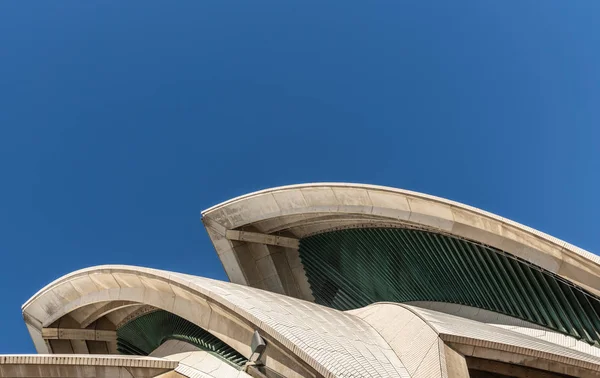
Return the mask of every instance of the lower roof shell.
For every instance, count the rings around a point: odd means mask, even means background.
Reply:
[[[531,336],[433,310],[398,304],[378,304],[349,312],[345,312],[262,290],[178,273],[126,266],[103,266],[76,272],[56,281],[34,296],[24,307],[24,314],[33,330],[32,337],[37,337],[35,331],[87,305],[107,301],[131,301],[161,309],[181,317],[207,330],[248,356],[248,343],[255,328],[267,339],[267,346],[278,348],[312,369],[311,375],[327,377],[376,376],[403,377],[447,377],[443,361],[446,343],[482,348],[481,353],[492,351],[503,353],[504,358],[538,359],[542,363],[560,363],[561,371],[589,372],[593,377],[600,376],[600,358],[569,347]],[[428,332],[427,340],[437,344],[436,353],[414,353],[422,339],[409,336],[417,329]],[[267,366],[276,366],[279,374],[288,377],[305,376],[286,369],[267,357]],[[405,327],[401,326],[399,312],[412,314]],[[223,316],[239,323],[222,324]],[[419,363],[430,357],[426,365]],[[412,353],[403,353],[408,346]]]
[[[309,375],[329,377],[356,374],[368,377],[371,370],[382,376],[408,377],[405,368],[389,346],[374,329],[358,319],[340,311],[304,301],[257,289],[195,276],[158,270],[128,266],[101,266],[75,272],[57,280],[32,297],[23,307],[23,313],[36,346],[45,344],[41,340],[41,330],[61,318],[85,306],[107,301],[129,301],[152,306],[170,312],[210,332],[248,358],[250,354],[250,343],[254,330],[258,330],[271,346],[272,358],[267,349],[267,366],[275,366],[274,370],[285,377],[298,377]],[[369,350],[372,358],[368,367],[361,362],[361,350]],[[282,356],[295,356],[286,360]]]

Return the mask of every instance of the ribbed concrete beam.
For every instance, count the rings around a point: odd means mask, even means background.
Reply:
[[[105,330],[83,329],[48,328],[42,328],[42,337],[47,340],[86,340],[101,341],[112,342],[117,340],[117,336],[116,331]]]
[[[109,302],[103,305],[87,316],[81,320],[81,328],[86,328],[95,321],[109,313],[116,311],[123,308],[136,306],[138,303],[127,301],[116,301],[112,302]]]
[[[284,237],[275,235],[271,235],[254,232],[231,230],[227,230],[226,235],[227,239],[252,243],[256,243],[270,245],[279,246],[287,248],[293,248],[297,249],[299,246],[299,240],[294,238]]]

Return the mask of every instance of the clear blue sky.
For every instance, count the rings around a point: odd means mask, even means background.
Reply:
[[[43,285],[72,270],[103,263],[135,264],[224,279],[225,275],[200,221],[200,210],[235,196],[271,186],[316,181],[342,181],[380,184],[420,191],[464,202],[522,222],[594,252],[599,252],[600,166],[600,1],[337,1],[146,1],[1,1],[0,8],[0,244],[1,264],[0,353],[35,351],[21,319],[20,306]]]

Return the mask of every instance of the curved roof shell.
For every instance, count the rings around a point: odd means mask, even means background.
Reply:
[[[57,352],[45,349],[44,330],[68,317],[73,321],[88,319],[91,312],[100,319],[136,305],[146,306],[175,315],[209,332],[232,347],[247,358],[250,354],[249,345],[253,331],[258,330],[267,341],[266,365],[281,375],[287,377],[313,376],[318,377],[384,376],[389,377],[449,377],[448,355],[454,349],[467,356],[491,358],[504,363],[517,363],[536,369],[541,368],[563,374],[584,377],[600,377],[600,358],[581,347],[575,348],[542,337],[538,328],[519,323],[524,330],[515,331],[486,323],[490,315],[464,317],[420,306],[392,303],[379,303],[355,310],[344,312],[302,300],[245,286],[177,273],[129,266],[100,266],[75,272],[58,279],[33,296],[23,307],[23,314],[39,352]],[[156,349],[153,355],[181,362],[175,370],[190,375],[199,359],[207,358],[206,351],[185,344],[187,355],[170,353],[181,345],[182,340],[172,340]],[[142,307],[128,315],[129,322],[150,313]],[[109,303],[130,305],[126,307],[113,306],[112,312],[92,310],[98,306],[105,307]],[[231,365],[221,364],[221,372],[232,372]],[[211,363],[220,363],[213,358]]]
[[[286,294],[341,309],[360,307],[378,301],[443,301],[483,308],[523,319],[595,344],[600,343],[600,257],[546,234],[491,213],[449,200],[410,191],[370,185],[325,183],[287,186],[260,191],[236,198],[202,211],[203,221],[230,279],[234,282]]]
[[[349,376],[357,373],[362,376],[369,376],[372,371],[399,377],[407,377],[405,368],[389,346],[375,330],[366,323],[351,315],[315,304],[240,285],[172,272],[129,266],[101,266],[78,271],[60,278],[44,288],[23,305],[23,314],[39,354],[53,352],[49,350],[43,336],[44,330],[66,316],[76,320],[85,317],[97,306],[112,302],[132,302],[166,311],[184,319],[207,331],[232,347],[246,358],[250,357],[250,342],[254,330],[258,330],[267,340],[266,363],[284,377],[325,376]],[[368,367],[355,357],[362,355],[360,351],[369,351],[370,358]]]

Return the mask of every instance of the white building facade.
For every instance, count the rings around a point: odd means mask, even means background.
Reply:
[[[493,378],[514,377],[600,377],[600,257],[533,229],[476,208],[424,194],[377,186],[332,183],[299,185],[270,189],[236,198],[202,212],[203,223],[231,282],[223,282],[179,273],[129,266],[100,266],[73,272],[47,285],[22,306],[23,316],[39,355],[0,355],[0,377],[453,377]]]

